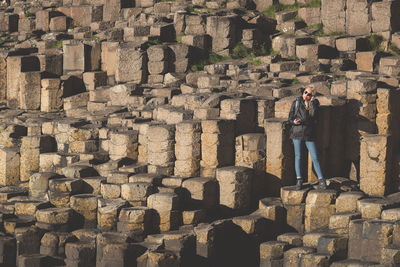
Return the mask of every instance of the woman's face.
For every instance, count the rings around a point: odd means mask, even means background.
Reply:
[[[303,93],[303,100],[308,101],[310,101],[312,97],[312,92],[311,88],[306,88]]]

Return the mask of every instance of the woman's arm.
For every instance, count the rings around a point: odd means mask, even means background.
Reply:
[[[295,116],[294,118],[295,114],[295,104],[297,100],[297,99],[294,101],[293,101],[291,106],[288,118],[288,121],[291,122],[289,123],[293,125],[295,124],[294,122]]]
[[[317,116],[320,104],[318,100],[319,99],[314,99],[314,100],[310,102],[310,117],[314,119]]]

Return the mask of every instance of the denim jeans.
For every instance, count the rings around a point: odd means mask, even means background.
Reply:
[[[295,155],[295,170],[297,178],[298,179],[302,179],[301,170],[301,163],[302,147],[302,142],[305,142],[307,148],[310,153],[315,171],[318,177],[318,179],[323,179],[323,175],[322,172],[318,158],[316,145],[315,141],[304,141],[297,139],[292,139],[294,145]]]

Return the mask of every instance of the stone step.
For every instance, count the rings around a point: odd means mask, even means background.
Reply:
[[[284,233],[286,234],[282,234],[277,237],[277,241],[285,242],[294,247],[302,247],[303,245],[303,235],[298,233]]]
[[[307,247],[296,247],[288,250],[284,252],[283,262],[283,266],[294,266],[301,265],[302,262],[306,255],[314,254],[315,253],[315,249]]]
[[[279,241],[269,241],[260,244],[260,266],[283,266],[283,260],[284,252],[288,250],[290,247],[288,243]]]
[[[342,235],[322,235],[318,240],[317,252],[322,254],[326,254],[330,256],[332,260],[340,260],[345,259],[347,258],[348,248],[348,238]]]
[[[350,221],[356,219],[360,219],[361,217],[361,213],[355,212],[344,212],[340,213],[336,213],[329,217],[329,229],[340,229],[345,232],[349,230],[348,229]]]

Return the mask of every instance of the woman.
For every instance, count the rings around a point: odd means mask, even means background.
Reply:
[[[293,141],[295,153],[295,169],[297,178],[296,189],[300,190],[303,184],[303,180],[301,172],[301,159],[303,143],[305,142],[307,148],[311,155],[314,168],[319,180],[320,189],[326,189],[326,182],[323,176],[319,161],[318,160],[317,150],[315,141],[316,137],[315,130],[316,118],[319,107],[319,101],[315,97],[315,90],[310,87],[306,87],[302,93],[302,96],[298,97],[292,104],[289,115],[289,121],[292,125],[290,137]]]

